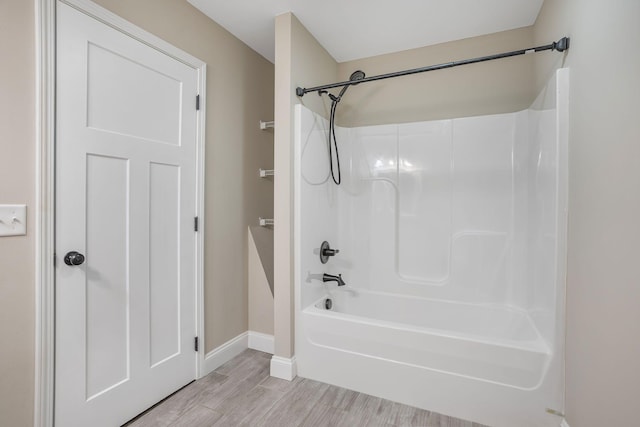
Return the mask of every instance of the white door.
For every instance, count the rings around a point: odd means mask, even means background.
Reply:
[[[196,353],[194,347],[196,328],[196,235],[194,229],[196,206],[197,71],[149,46],[60,2],[57,13],[56,258],[56,329],[55,422],[58,427],[119,426],[196,377]],[[66,265],[64,256],[73,250],[86,258],[80,265]],[[83,260],[78,256],[68,259],[73,264]]]

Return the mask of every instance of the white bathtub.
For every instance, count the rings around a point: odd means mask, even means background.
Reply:
[[[308,341],[313,345],[384,359],[411,366],[458,375],[524,389],[534,389],[540,385],[549,364],[551,352],[526,313],[518,310],[501,307],[489,307],[349,289],[335,291],[304,310]],[[332,298],[332,310],[326,310],[323,305],[326,298]]]
[[[550,387],[547,380],[553,354],[526,313],[515,309],[440,301],[346,288],[331,290],[322,298],[298,312],[296,336],[296,353],[299,375],[384,398],[497,427],[524,427],[557,426],[560,419],[547,413],[545,403]],[[326,297],[332,300],[331,310],[324,309]]]

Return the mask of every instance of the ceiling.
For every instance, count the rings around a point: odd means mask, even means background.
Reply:
[[[274,17],[286,12],[293,12],[303,24],[337,62],[342,62],[487,34],[528,26],[534,23],[544,0],[315,0],[187,0],[193,5],[270,61],[274,63]]]

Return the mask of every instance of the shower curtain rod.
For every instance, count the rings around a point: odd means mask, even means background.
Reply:
[[[395,72],[368,77],[358,80],[352,80],[318,86],[310,88],[306,88],[296,87],[296,96],[301,97],[310,92],[320,91],[338,87],[345,87],[358,84],[402,76],[437,70],[459,66],[509,57],[544,51],[551,50],[562,52],[569,48],[569,37],[564,37],[559,40],[550,44],[527,49],[519,50],[470,59],[450,62],[418,68]]]

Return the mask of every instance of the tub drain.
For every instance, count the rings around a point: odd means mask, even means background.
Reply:
[[[332,307],[332,300],[330,298],[326,298],[324,302],[324,306],[326,310],[330,310]]]

